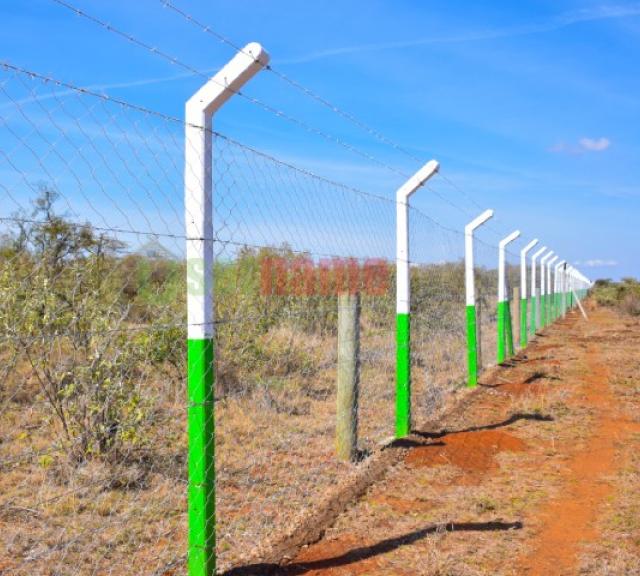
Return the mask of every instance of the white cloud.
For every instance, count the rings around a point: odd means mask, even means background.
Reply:
[[[579,143],[581,147],[585,150],[590,151],[601,151],[605,150],[610,147],[611,143],[609,139],[605,137],[597,138],[598,139],[584,137],[580,139]]]
[[[618,262],[616,260],[608,259],[591,259],[587,260],[580,262],[581,261],[576,262],[576,266],[577,265],[589,268],[614,267],[618,266]]]
[[[611,145],[611,140],[606,137],[595,138],[583,137],[578,140],[577,144],[569,143],[563,141],[559,141],[548,149],[551,153],[564,153],[574,155],[578,155],[587,152],[601,152],[607,150]]]

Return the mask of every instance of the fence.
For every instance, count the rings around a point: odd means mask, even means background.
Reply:
[[[466,382],[474,353],[478,370],[495,363],[499,344],[505,358],[513,353],[513,332],[533,326],[535,301],[542,327],[563,314],[588,287],[586,279],[562,267],[546,274],[539,293],[522,293],[524,317],[518,321],[518,302],[501,308],[501,344],[498,335],[498,248],[477,232],[474,248],[473,326],[479,331],[473,355],[468,346],[469,312],[465,310],[465,238],[463,229],[449,229],[408,204],[410,297],[408,334],[400,338],[396,304],[396,201],[324,178],[211,130],[209,115],[183,121],[4,64],[0,72],[0,185],[1,189],[0,304],[2,375],[0,386],[0,514],[4,552],[0,564],[6,574],[123,574],[133,566],[142,574],[205,574],[243,564],[292,528],[379,447],[444,410],[452,396]],[[404,382],[410,416],[397,428],[396,371],[408,335],[410,355]],[[519,254],[505,251],[506,302],[522,281]],[[336,405],[352,413],[342,425],[353,437],[349,450],[336,458]],[[339,301],[359,323],[343,329],[339,348]],[[336,377],[357,385],[338,399]],[[440,176],[426,184],[437,193]]]

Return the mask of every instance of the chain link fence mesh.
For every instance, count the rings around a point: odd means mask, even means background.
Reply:
[[[0,184],[4,201],[0,207],[0,469],[1,570],[7,574],[123,574],[133,565],[142,575],[184,573],[186,554],[186,282],[183,184],[184,124],[178,120],[4,66],[0,71]],[[213,134],[214,211],[216,542],[219,571],[242,564],[295,524],[375,450],[392,439],[395,404],[395,201],[320,177],[219,134]],[[413,421],[419,424],[436,416],[466,380],[466,351],[463,235],[414,208],[410,209],[412,385]],[[336,459],[336,381],[338,366],[338,295],[360,294],[357,413],[358,446],[352,462]],[[480,239],[476,243],[476,283],[482,367],[496,362],[497,247]],[[512,258],[508,269],[511,286],[517,283],[517,262]]]

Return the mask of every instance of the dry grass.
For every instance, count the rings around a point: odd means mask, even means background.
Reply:
[[[144,567],[142,573],[169,574],[184,563],[186,544],[186,447],[184,390],[170,386],[158,376],[146,379],[149,396],[153,398],[152,426],[147,437],[152,441],[132,454],[128,463],[91,461],[78,465],[70,463],[57,441],[56,422],[45,403],[36,399],[39,393],[26,368],[13,371],[11,387],[21,392],[8,401],[0,424],[0,567],[8,574],[93,574],[126,573],[131,562]],[[334,457],[335,375],[336,338],[332,335],[311,336],[280,325],[265,338],[280,363],[269,367],[270,380],[219,400],[216,406],[216,453],[219,568],[245,563],[265,542],[286,531],[361,465],[340,463]],[[362,333],[359,445],[365,457],[393,435],[395,359],[395,334],[364,325]],[[423,420],[445,412],[457,396],[463,377],[464,340],[458,334],[444,333],[435,340],[416,333],[413,399],[415,420]]]

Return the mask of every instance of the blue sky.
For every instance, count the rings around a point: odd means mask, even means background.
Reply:
[[[275,67],[395,141],[420,159],[438,158],[449,181],[434,179],[432,188],[449,202],[426,190],[415,195],[414,205],[445,225],[459,229],[483,207],[495,208],[497,217],[485,237],[493,243],[516,227],[523,231],[523,242],[536,236],[591,277],[640,276],[638,216],[640,212],[640,77],[637,72],[640,55],[640,2],[502,2],[386,1],[302,2],[271,0],[258,2],[175,0],[175,4],[240,45],[257,40],[268,49]],[[183,103],[203,81],[47,0],[7,1],[0,4],[0,59],[177,116],[182,116]],[[305,131],[238,98],[216,117],[216,130],[332,179],[392,198],[403,176]],[[72,0],[75,5],[200,70],[213,72],[234,54],[232,49],[191,26],[156,0],[122,1]],[[380,142],[265,72],[249,84],[245,92],[346,142],[400,172],[411,173],[419,167],[418,161]]]

